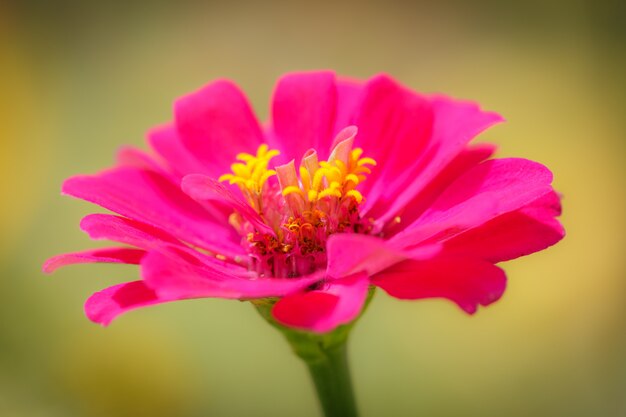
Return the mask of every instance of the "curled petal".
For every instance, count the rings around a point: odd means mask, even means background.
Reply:
[[[135,264],[139,264],[141,258],[145,255],[145,251],[139,249],[116,247],[110,248],[103,248],[64,254],[58,255],[51,258],[46,261],[43,266],[44,273],[52,273],[58,268],[73,264],[94,263],[112,263]]]
[[[322,289],[298,293],[286,296],[278,301],[273,308],[272,313],[273,317],[280,323],[287,326],[319,333],[328,332],[340,325],[348,323],[357,318],[363,307],[367,294],[369,283],[367,274],[359,273],[351,276],[324,284]]]
[[[111,321],[121,314],[134,309],[162,303],[173,300],[164,299],[159,297],[141,281],[134,281],[113,286],[93,294],[85,303],[85,313],[90,320],[101,325],[105,326],[109,325]]]
[[[235,211],[236,211],[249,221],[260,231],[274,235],[274,231],[268,226],[254,209],[245,201],[219,182],[209,177],[198,174],[192,174],[183,178],[182,185],[183,191],[195,200],[201,202],[220,201],[231,207]]]
[[[350,125],[340,131],[334,139],[331,149],[332,151],[328,161],[332,162],[335,160],[339,160],[347,165],[351,149],[352,150],[355,138],[358,132],[358,128],[354,125]]]

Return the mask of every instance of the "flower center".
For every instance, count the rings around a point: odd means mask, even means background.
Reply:
[[[218,180],[237,185],[246,199],[267,225],[273,230],[274,234],[258,231],[238,213],[231,215],[230,222],[239,232],[252,260],[251,267],[261,275],[268,275],[276,277],[290,277],[303,275],[325,267],[326,263],[325,247],[327,238],[334,233],[370,233],[373,222],[360,218],[359,205],[365,200],[356,187],[365,180],[371,166],[376,166],[376,160],[362,156],[363,150],[359,148],[352,149],[356,128],[348,128],[343,141],[341,132],[328,160],[320,161],[315,150],[311,149],[303,155],[299,169],[295,168],[294,161],[269,169],[270,161],[281,153],[271,149],[265,144],[260,145],[255,154],[241,153],[236,156],[238,162],[231,165],[232,173],[222,175]],[[276,175],[278,181],[269,180]]]

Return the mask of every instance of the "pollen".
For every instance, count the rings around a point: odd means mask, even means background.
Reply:
[[[272,159],[281,153],[276,150],[270,150],[267,144],[261,144],[257,150],[256,155],[245,153],[241,153],[236,156],[237,162],[231,165],[231,172],[220,176],[218,180],[223,183],[227,181],[231,184],[237,184],[252,206],[259,211],[261,210],[261,194],[268,179],[277,173],[272,169],[268,169],[268,165]]]

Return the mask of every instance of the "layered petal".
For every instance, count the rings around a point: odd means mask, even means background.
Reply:
[[[478,305],[486,306],[499,299],[505,290],[506,284],[506,277],[504,271],[490,263],[479,259],[458,257],[449,257],[422,261],[408,260],[397,264],[371,278],[373,284],[381,288],[394,297],[402,299],[446,298],[454,302],[467,313],[472,314],[476,312]]]
[[[326,158],[330,149],[335,121],[337,94],[335,74],[329,71],[320,72],[295,73],[284,76],[279,80],[274,93],[272,103],[272,130],[276,145],[283,152],[282,163],[296,158],[296,165],[299,165],[300,159],[308,149],[313,148],[317,150],[322,158]]]
[[[174,180],[174,177],[151,156],[142,150],[131,146],[124,146],[119,149],[116,155],[116,161],[118,166],[127,167],[132,167],[156,172],[168,179]]]
[[[553,192],[551,185],[552,173],[541,164],[523,159],[512,158],[485,161],[464,174],[442,193],[426,212],[404,230],[389,240],[402,247],[407,247],[422,242],[427,239],[438,241],[443,240],[470,229],[481,225],[503,214],[517,210],[546,195]]]
[[[192,174],[183,178],[182,185],[183,191],[196,201],[203,202],[219,201],[225,204],[235,211],[240,214],[260,231],[274,235],[274,231],[268,226],[265,223],[258,213],[244,200],[218,181],[206,176],[198,174]]]
[[[155,227],[146,224],[122,217],[104,214],[93,214],[85,217],[81,222],[80,226],[93,240],[109,240],[137,247],[147,251],[173,252],[178,254],[185,253],[188,259],[201,260],[214,259],[184,244],[168,233]],[[240,246],[224,242],[218,247],[214,247],[215,253],[232,258],[236,257],[240,258],[243,252]]]
[[[369,286],[368,276],[364,273],[360,273],[324,284],[321,289],[289,295],[279,300],[272,309],[272,315],[279,323],[291,327],[321,333],[330,331],[340,325],[349,323],[358,317],[363,307]]]
[[[237,237],[227,223],[227,216],[220,208],[204,207],[191,199],[177,186],[157,172],[127,167],[114,169],[92,176],[78,176],[68,179],[63,185],[63,193],[94,203],[124,216],[168,231],[180,239],[208,249],[223,241],[235,241]]]
[[[112,247],[110,248],[102,248],[64,254],[58,255],[51,258],[46,261],[43,266],[43,272],[48,273],[52,273],[57,269],[68,265],[90,263],[111,263],[134,264],[139,264],[141,258],[145,255],[145,251],[138,249],[118,247]]]
[[[368,211],[379,198],[394,198],[397,188],[415,175],[413,167],[418,164],[430,139],[433,122],[433,111],[429,100],[408,90],[386,75],[380,75],[369,80],[366,86],[361,107],[355,123],[359,129],[357,145],[365,150],[366,155],[374,159],[385,168],[373,170],[361,188],[362,192],[368,200],[363,210]]]
[[[451,162],[425,187],[416,194],[406,205],[396,212],[392,210],[382,213],[378,221],[385,236],[390,237],[412,223],[431,206],[436,199],[460,176],[488,158],[494,153],[496,149],[495,145],[487,144],[480,144],[465,149]],[[389,220],[391,214],[395,214],[394,220]]]
[[[134,246],[148,250],[167,245],[173,245],[180,246],[183,244],[177,239],[168,233],[153,226],[127,218],[106,214],[92,214],[84,217],[81,221],[80,228],[88,234],[91,239],[98,240],[109,240]]]
[[[341,77],[336,80],[337,103],[336,108],[335,122],[332,137],[336,136],[341,130],[350,125],[354,125],[364,97],[364,87],[363,82],[356,80]]]
[[[407,258],[405,255],[390,248],[383,239],[371,236],[354,234],[337,234],[330,237],[327,243],[328,263],[327,271],[329,276],[338,278],[350,275],[359,272],[365,272],[370,275],[372,275],[398,262]]]
[[[94,294],[84,306],[89,319],[104,325],[131,309],[177,300],[211,297],[246,300],[277,296],[271,315],[281,325],[323,334],[358,318],[372,283],[399,299],[446,298],[470,314],[500,298],[506,286],[506,276],[495,264],[543,249],[559,241],[565,233],[557,218],[560,214],[560,199],[551,186],[552,173],[540,164],[522,159],[487,160],[496,148],[490,145],[469,146],[469,142],[483,130],[503,120],[498,114],[481,110],[476,103],[414,93],[383,73],[364,82],[338,78],[330,70],[288,74],[280,79],[273,94],[270,121],[262,130],[246,97],[232,81],[218,80],[176,101],[173,122],[148,132],[148,140],[156,156],[128,146],[118,153],[116,168],[95,175],[70,178],[63,186],[63,193],[97,204],[120,215],[98,214],[85,217],[80,226],[94,239],[105,239],[132,246],[98,249],[55,256],[44,264],[45,273],[69,264],[99,262],[139,264],[142,280],[116,285]]]
[[[179,180],[186,175],[195,173],[206,174],[210,174],[211,170],[207,165],[200,162],[185,146],[182,142],[175,125],[170,124],[150,129],[147,135],[148,141],[151,147],[162,157],[166,164],[173,172]]]
[[[168,299],[179,298],[189,298],[212,297],[235,299],[253,299],[257,298],[287,295],[301,290],[320,280],[324,273],[318,273],[308,276],[290,279],[281,279],[257,277],[255,273],[250,273],[244,268],[216,261],[212,264],[191,262],[184,258],[156,252],[151,252],[142,259],[141,266],[141,273],[145,283],[161,297]]]
[[[483,259],[495,263],[510,260],[542,250],[560,241],[565,236],[565,230],[556,218],[560,213],[560,201],[556,193],[549,193],[521,209],[500,216],[480,226],[455,236],[444,243],[445,253],[456,254],[462,254]]]
[[[369,195],[369,203],[363,210],[383,222],[387,222],[405,207],[445,169],[465,148],[474,137],[491,126],[502,121],[502,117],[496,113],[482,111],[476,103],[452,100],[446,97],[439,96],[428,99],[431,120],[425,115],[422,120],[415,123],[415,130],[421,126],[422,136],[409,137],[395,149],[401,149],[405,156],[406,161],[398,160],[393,162],[397,173],[396,177],[390,177]],[[384,159],[378,162],[387,165],[391,162]]]
[[[113,286],[93,294],[85,303],[85,313],[90,320],[101,325],[105,326],[109,325],[111,321],[121,314],[139,308],[162,303],[173,300],[161,298],[149,288],[141,281],[134,281]]]
[[[216,177],[230,171],[229,167],[237,154],[243,152],[250,152],[256,149],[263,141],[262,131],[249,103],[246,97],[234,83],[228,80],[218,80],[189,95],[183,97],[175,102],[175,120],[178,133],[182,141],[189,150],[201,163],[205,165],[212,176]]]
[[[329,238],[327,243],[328,263],[327,271],[329,278],[335,278],[344,277],[359,272],[365,272],[371,276],[401,261],[408,259],[420,260],[434,258],[441,250],[441,246],[437,244],[432,244],[415,247],[406,250],[395,246],[389,242],[377,237],[357,234],[335,234]]]

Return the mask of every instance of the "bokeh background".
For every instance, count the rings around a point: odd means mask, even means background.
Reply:
[[[2,187],[0,210],[0,415],[9,417],[214,416],[319,416],[319,410],[305,370],[276,331],[265,324],[248,304],[219,300],[193,300],[132,312],[105,329],[88,322],[81,309],[85,298],[97,289],[135,277],[135,267],[76,265],[46,277],[40,273],[41,263],[50,255],[94,246],[78,229],[79,219],[96,208],[58,195],[63,179],[74,174],[94,172],[109,165],[117,148],[124,144],[143,146],[145,130],[170,118],[172,100],[220,76],[234,79],[247,91],[261,118],[265,120],[273,82],[284,71],[327,68],[358,78],[385,71],[417,90],[473,99],[503,114],[509,122],[484,134],[481,140],[499,143],[501,156],[520,156],[544,162],[555,172],[555,185],[564,195],[566,240],[550,250],[503,265],[510,276],[509,288],[501,301],[470,318],[446,301],[399,302],[380,292],[353,333],[350,350],[357,395],[362,416],[626,416],[626,282],[625,269],[626,159],[626,23],[624,2],[565,0],[416,2],[402,1],[213,2],[22,0],[0,3],[0,183]]]

